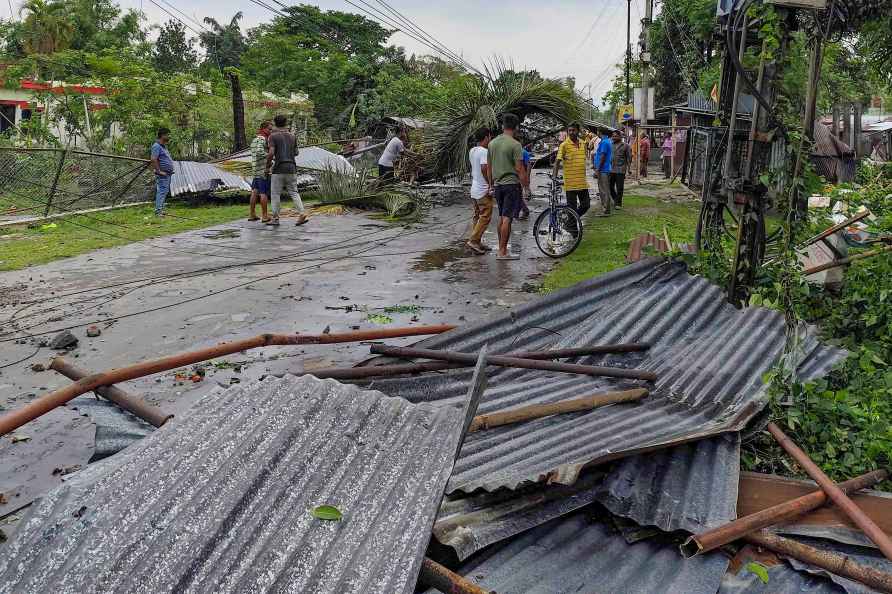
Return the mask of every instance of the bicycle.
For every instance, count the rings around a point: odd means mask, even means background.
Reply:
[[[579,245],[582,239],[583,228],[581,220],[577,212],[573,208],[562,203],[561,197],[562,193],[560,180],[548,175],[551,180],[550,193],[550,206],[536,218],[533,230],[536,243],[539,249],[547,256],[553,258],[559,258],[571,254]]]

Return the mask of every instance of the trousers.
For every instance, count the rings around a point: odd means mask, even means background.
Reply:
[[[477,200],[473,200],[475,209],[474,224],[469,240],[474,243],[479,243],[484,233],[490,224],[492,217],[494,205],[494,201],[493,196],[489,195]]]
[[[279,174],[273,173],[271,177],[270,204],[271,202],[271,217],[278,220],[281,206],[281,195],[284,190],[293,200],[295,205],[295,209],[302,215],[305,211],[301,197],[298,191],[296,174]]]

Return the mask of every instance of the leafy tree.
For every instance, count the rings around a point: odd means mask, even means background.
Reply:
[[[191,71],[197,62],[197,56],[192,38],[187,37],[185,26],[179,21],[169,20],[160,28],[159,33],[152,56],[154,65],[159,71],[169,73]]]
[[[142,15],[138,11],[131,9],[125,12],[112,0],[54,0],[54,2],[62,5],[71,18],[75,28],[75,34],[71,44],[72,49],[96,52],[128,47],[146,40],[145,32],[141,28]]]
[[[215,67],[221,72],[230,67],[238,68],[241,63],[241,58],[247,48],[247,42],[240,28],[239,22],[243,17],[242,12],[237,12],[227,25],[223,26],[216,20],[210,17],[205,17],[204,22],[211,27],[211,31],[203,31],[200,35],[200,41],[206,52],[205,65],[211,67]]]

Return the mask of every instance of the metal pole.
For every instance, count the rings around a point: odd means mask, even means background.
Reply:
[[[691,536],[680,547],[683,556],[687,558],[708,552],[737,540],[752,532],[778,524],[790,521],[824,505],[828,500],[826,493],[820,489],[804,496],[796,498],[743,517],[714,529]],[[886,479],[890,474],[884,470],[878,470],[839,484],[839,488],[848,494],[873,486]]]
[[[892,541],[829,477],[773,422],[768,424],[767,429],[783,449],[803,468],[828,496],[877,546],[888,559],[892,560]]]
[[[882,248],[868,251],[857,254],[810,268],[803,271],[803,275],[807,276],[835,268],[849,265],[856,261],[879,255],[885,253],[892,252],[892,244]]]
[[[631,103],[631,81],[630,74],[632,57],[631,42],[631,0],[627,0],[627,46],[625,70],[626,80],[626,104]]]
[[[94,392],[156,427],[164,425],[169,419],[174,418],[173,414],[166,413],[159,408],[146,402],[141,398],[130,394],[115,386],[98,387]],[[72,364],[62,357],[52,358],[49,368],[60,373],[70,379],[77,381],[93,374]]]
[[[882,592],[892,593],[892,575],[858,563],[848,556],[818,549],[787,538],[781,537],[762,530],[744,538],[752,544],[824,569],[838,575],[855,580]]]
[[[641,370],[583,365],[537,360],[515,357],[496,355],[487,356],[487,364],[506,367],[552,371],[585,375],[634,379],[650,381],[655,381],[657,377],[655,373]],[[371,347],[371,353],[406,358],[424,358],[459,363],[476,363],[477,355],[472,353],[464,353],[427,349],[405,348],[374,344]]]
[[[386,329],[336,334],[308,335],[286,335],[264,334],[251,338],[223,343],[212,347],[151,360],[121,368],[90,375],[68,386],[41,396],[23,407],[0,416],[0,435],[4,435],[14,430],[80,395],[95,390],[100,387],[131,380],[259,347],[319,344],[334,344],[410,336],[437,334],[452,330],[454,326],[442,325]]]
[[[44,217],[48,216],[52,205],[53,199],[57,189],[59,180],[62,172],[67,155],[67,149],[62,149],[59,162],[54,178],[48,198],[44,214]]]
[[[419,581],[426,585],[434,588],[445,594],[491,594],[491,592],[482,588],[473,582],[437,563],[428,558],[424,558],[419,576]]]

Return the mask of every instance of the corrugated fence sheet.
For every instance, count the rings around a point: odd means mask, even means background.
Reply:
[[[250,192],[251,188],[249,183],[242,177],[226,171],[213,164],[187,161],[174,161],[175,172],[171,179],[171,196],[175,196],[206,193],[212,191],[234,189]]]
[[[12,542],[0,550],[0,592],[127,592],[220,592],[412,593],[464,422],[461,412],[448,408],[416,405],[328,380],[289,376],[234,387],[207,395],[188,415],[176,418],[125,451],[83,471],[36,503]],[[319,505],[335,505],[343,514],[341,521],[322,521],[310,512]]]
[[[586,412],[560,415],[474,433],[467,437],[449,485],[449,492],[514,488],[530,480],[571,484],[584,466],[741,429],[764,406],[765,389],[761,377],[775,364],[783,350],[785,326],[781,313],[761,308],[737,310],[726,303],[721,290],[704,279],[689,276],[682,265],[652,258],[576,285],[520,307],[506,316],[420,342],[419,347],[475,352],[488,343],[492,352],[521,351],[623,342],[650,342],[650,352],[580,358],[577,362],[643,368],[659,375],[649,397],[639,403],[613,405]],[[505,369],[491,371],[489,388],[480,405],[479,414],[533,404],[554,402],[630,386],[634,382],[539,371]],[[457,406],[464,393],[471,371],[459,370],[440,375],[380,380],[369,384],[376,389],[417,402],[437,402]],[[847,354],[843,351],[821,346],[811,333],[804,339],[799,358],[799,372],[808,378],[822,375]]]
[[[719,553],[684,560],[672,543],[658,540],[644,540],[631,545],[606,525],[592,520],[585,509],[542,525],[478,555],[459,568],[458,572],[486,589],[503,594],[558,594],[595,593],[650,594],[659,593],[716,594],[728,566],[728,559]]]

